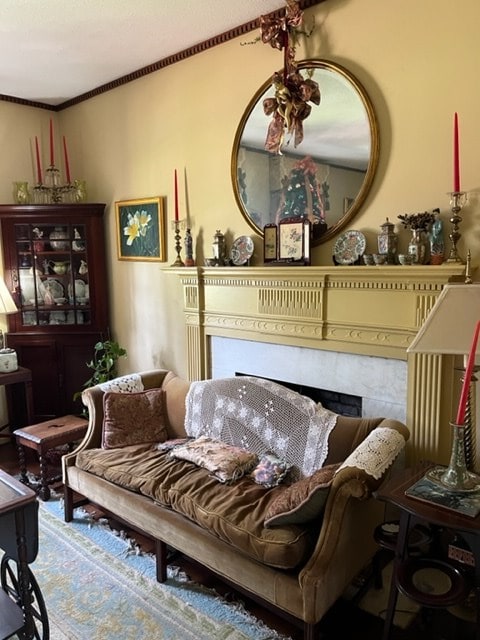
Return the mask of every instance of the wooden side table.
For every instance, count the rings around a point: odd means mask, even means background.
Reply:
[[[6,390],[7,402],[9,410],[9,422],[13,430],[22,426],[25,422],[18,421],[17,410],[18,405],[22,408],[22,411],[18,411],[18,414],[25,412],[26,424],[31,424],[34,420],[34,409],[32,383],[32,375],[31,370],[23,367],[19,367],[15,371],[0,373],[0,386],[5,386]]]
[[[88,419],[71,415],[61,417],[19,429],[14,432],[17,444],[20,465],[21,481],[28,485],[28,481],[26,469],[25,447],[33,449],[39,454],[41,484],[39,490],[39,497],[45,501],[49,500],[51,492],[48,485],[60,477],[48,478],[48,464],[45,456],[46,452],[58,446],[65,445],[71,446],[74,442],[81,439],[85,435],[88,425]]]
[[[406,496],[405,491],[424,475],[427,469],[433,466],[433,463],[423,463],[395,475],[374,494],[376,498],[400,508],[400,525],[395,547],[395,558],[383,635],[383,640],[389,640],[399,591],[408,597],[426,607],[447,607],[464,600],[470,591],[472,580],[454,563],[433,557],[408,556],[409,533],[418,525],[426,525],[461,535],[470,548],[475,565],[472,571],[476,600],[476,639],[480,640],[480,516],[473,518],[445,508],[440,507],[433,503],[425,502]],[[438,568],[447,575],[450,580],[451,588],[446,592],[438,595],[425,593],[417,589],[412,578],[415,572],[427,566]]]

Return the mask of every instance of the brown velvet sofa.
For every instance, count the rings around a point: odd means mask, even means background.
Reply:
[[[76,450],[63,456],[63,475],[65,490],[65,521],[73,518],[74,497],[78,494],[156,540],[157,580],[166,580],[166,544],[194,559],[245,594],[268,605],[278,613],[303,625],[305,640],[314,640],[318,623],[351,582],[368,564],[377,549],[372,535],[375,527],[382,521],[383,506],[372,498],[372,493],[383,481],[394,459],[408,437],[408,429],[398,421],[380,418],[367,419],[338,416],[328,439],[328,451],[324,467],[345,461],[355,451],[353,462],[337,468],[330,482],[322,514],[305,524],[291,524],[270,528],[263,525],[263,512],[271,497],[285,491],[288,485],[266,489],[255,484],[246,476],[228,485],[218,482],[207,470],[159,451],[152,442],[111,449],[104,449],[104,390],[99,386],[83,391],[83,400],[89,412],[89,427],[85,437]],[[144,390],[164,389],[167,439],[185,437],[186,399],[191,384],[165,369],[139,373]],[[369,468],[367,443],[380,434],[381,447],[373,443],[373,463],[381,473],[375,473]],[[226,502],[236,523],[226,523],[228,516],[216,515],[216,508],[225,508]],[[367,450],[366,467],[361,453]]]

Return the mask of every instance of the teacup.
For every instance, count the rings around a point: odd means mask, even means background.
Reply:
[[[402,265],[411,265],[412,263],[412,256],[408,254],[399,254],[398,257],[399,263]]]
[[[374,259],[372,254],[365,253],[367,254],[363,254],[363,260],[366,265],[373,265],[374,263]]]
[[[378,265],[382,265],[386,263],[387,259],[387,255],[383,254],[373,254],[373,259],[375,264]]]

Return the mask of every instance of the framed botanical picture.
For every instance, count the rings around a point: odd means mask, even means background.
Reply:
[[[303,264],[308,264],[310,261],[310,224],[308,220],[300,219],[290,219],[279,223],[278,227],[279,241],[279,260],[285,262]]]
[[[166,261],[166,255],[163,200],[160,196],[140,199],[115,202],[117,237],[118,259],[123,260],[150,261]]]

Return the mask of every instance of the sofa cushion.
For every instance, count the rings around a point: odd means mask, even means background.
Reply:
[[[315,520],[322,515],[329,491],[335,472],[339,468],[340,462],[322,468],[307,478],[300,480],[289,486],[284,488],[269,505],[265,515],[265,523],[266,527],[290,524],[302,524]]]
[[[263,563],[282,569],[292,569],[302,564],[312,549],[312,529],[306,526],[288,525],[271,528],[265,527],[264,520],[269,504],[283,488],[266,489],[256,484],[246,476],[231,485],[220,484],[208,471],[189,462],[170,457],[167,453],[158,451],[154,445],[136,445],[117,449],[92,449],[79,452],[77,456],[77,466],[131,490],[138,492],[155,500],[160,506],[169,507],[185,516],[219,538],[231,544],[243,553]]]
[[[113,448],[144,443],[160,442],[167,439],[167,421],[165,407],[165,391],[161,389],[154,389],[136,393],[105,392],[103,399],[104,414],[103,429],[103,448]]]
[[[254,467],[258,460],[258,456],[240,447],[236,447],[206,436],[202,436],[182,445],[177,446],[171,451],[170,456],[184,460],[189,461],[210,471],[215,478],[223,483],[227,483],[237,480]]]

